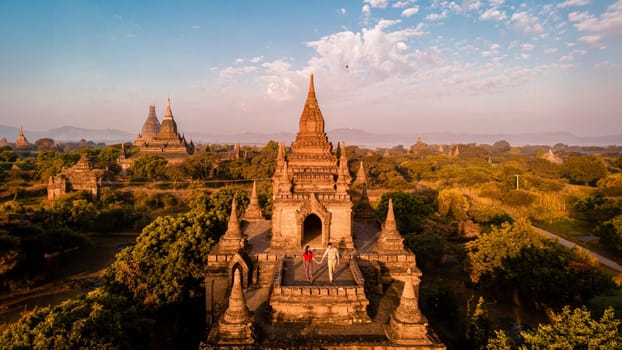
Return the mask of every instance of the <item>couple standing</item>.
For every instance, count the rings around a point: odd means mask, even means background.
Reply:
[[[333,284],[333,279],[336,268],[340,261],[339,252],[337,248],[333,247],[331,242],[327,243],[327,248],[319,263],[314,257],[313,252],[309,249],[309,245],[305,245],[305,250],[302,255],[306,277],[307,281],[313,283],[313,261],[321,265],[326,257],[327,258],[328,264],[329,281]]]

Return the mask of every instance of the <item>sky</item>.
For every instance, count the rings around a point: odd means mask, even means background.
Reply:
[[[567,0],[553,1],[465,0],[237,1],[2,0],[0,10],[0,124],[38,131],[67,125],[92,129],[110,128],[139,133],[151,104],[161,121],[169,97],[179,131],[227,134],[246,132],[297,132],[300,114],[306,98],[310,73],[314,73],[316,92],[327,130],[350,128],[380,133],[485,133],[570,132],[578,136],[622,134],[622,0]]]

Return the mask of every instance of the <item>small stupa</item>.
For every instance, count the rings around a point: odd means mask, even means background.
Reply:
[[[246,240],[241,230],[239,220],[237,214],[237,208],[235,199],[233,199],[232,202],[231,214],[228,223],[228,227],[226,232],[220,239],[219,243],[217,244],[216,249],[219,254],[233,254],[237,253],[240,249],[244,247],[246,243]]]
[[[386,252],[396,251],[400,251],[404,250],[403,239],[398,230],[394,214],[392,198],[389,198],[388,208],[387,212],[387,216],[380,232],[376,243],[372,250]]]
[[[251,222],[264,221],[265,219],[262,212],[259,202],[256,187],[256,183],[254,180],[251,195],[250,202],[243,215],[242,220],[247,222]]]
[[[252,318],[249,310],[246,304],[242,288],[241,276],[240,271],[236,269],[234,275],[233,284],[229,298],[228,306],[223,316],[218,322],[216,340],[216,344],[253,344],[254,342],[252,322]]]
[[[404,285],[399,305],[395,311],[390,315],[390,319],[388,324],[384,326],[386,336],[395,344],[405,346],[411,346],[432,345],[434,342],[428,337],[428,322],[425,316],[421,312],[418,305],[418,294],[420,278],[412,274],[409,269]]]

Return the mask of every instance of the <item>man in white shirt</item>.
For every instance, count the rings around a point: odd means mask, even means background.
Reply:
[[[324,261],[324,258],[327,258],[328,264],[329,279],[330,283],[333,283],[333,278],[336,268],[339,263],[340,259],[339,252],[337,248],[333,247],[330,241],[326,250],[324,254],[321,259],[320,264]]]

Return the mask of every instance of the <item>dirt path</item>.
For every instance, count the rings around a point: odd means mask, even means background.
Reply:
[[[115,254],[126,246],[135,243],[136,234],[109,234],[105,235],[94,235],[90,236],[92,244],[88,247],[81,250],[69,252],[64,255],[49,259],[48,282],[33,288],[8,294],[0,294],[0,330],[5,328],[7,324],[18,320],[24,312],[30,311],[36,307],[40,307],[57,304],[65,300],[75,297],[100,285],[101,278],[105,270],[114,260]]]
[[[587,253],[598,260],[601,264],[606,266],[619,272],[622,272],[622,266],[614,261],[603,256],[585,247],[578,245],[555,234],[551,232],[535,227],[534,227],[537,231],[541,233],[550,238],[555,239],[562,245],[569,248],[579,247]]]

